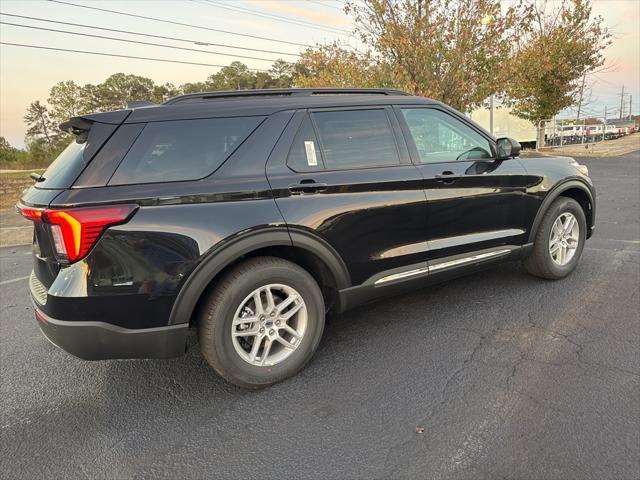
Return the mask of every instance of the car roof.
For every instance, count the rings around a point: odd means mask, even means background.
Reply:
[[[183,95],[171,99],[160,105],[144,104],[133,108],[125,123],[134,123],[155,121],[244,116],[267,116],[279,111],[309,108],[370,106],[382,105],[441,104],[436,101],[422,97],[408,95],[397,90],[377,89],[266,89],[260,90],[209,92]]]

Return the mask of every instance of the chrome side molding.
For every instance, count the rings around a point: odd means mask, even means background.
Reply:
[[[385,276],[375,281],[373,285],[378,285],[389,282],[426,273],[429,273],[441,270],[464,265],[476,261],[506,255],[512,252],[511,248],[477,254],[470,256],[448,261],[425,267],[414,269]]]
[[[421,268],[415,269],[403,272],[392,274],[381,278],[375,281],[373,285],[377,285],[383,283],[417,275],[424,273],[428,273],[430,267],[423,267]]]
[[[429,267],[429,272],[461,265],[478,260],[479,260],[505,255],[512,251],[509,249],[504,249],[475,255],[441,263],[433,265]]]

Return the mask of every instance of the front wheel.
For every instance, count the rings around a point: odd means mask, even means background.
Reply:
[[[243,262],[225,274],[212,291],[198,321],[198,336],[202,354],[215,371],[228,381],[244,388],[262,388],[283,380],[297,373],[311,358],[318,346],[324,327],[325,314],[323,297],[318,285],[308,272],[294,263],[275,257],[256,257]]]
[[[532,253],[525,259],[524,264],[529,273],[536,276],[549,279],[561,279],[573,271],[577,265],[583,249],[587,230],[586,219],[583,209],[573,198],[559,197],[551,205],[545,214],[536,234]]]

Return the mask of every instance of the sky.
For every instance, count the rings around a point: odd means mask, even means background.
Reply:
[[[0,41],[5,42],[185,61],[218,65],[227,65],[236,59],[255,69],[268,69],[275,59],[294,60],[304,47],[270,40],[258,39],[98,11],[46,0],[0,0],[0,12],[181,38],[201,42],[217,43],[240,47],[276,51],[281,53],[262,53],[225,47],[203,46],[112,32],[107,32],[2,15],[1,20],[6,22],[167,44],[212,51],[218,54],[190,52],[24,28],[0,24]],[[348,34],[353,26],[351,19],[342,13],[342,0],[61,0],[67,2],[163,19],[301,44],[310,45],[338,40],[357,46],[359,42]],[[218,67],[166,63],[144,60],[109,57],[0,45],[0,133],[14,146],[23,147],[25,130],[23,116],[31,101],[47,99],[51,86],[60,81],[73,80],[78,84],[99,83],[115,72],[146,76],[158,83],[170,82],[176,85],[188,82],[202,81],[217,71]],[[588,115],[602,116],[605,105],[616,115],[620,107],[620,91],[623,85],[633,96],[632,110],[636,115],[640,110],[640,0],[593,0],[594,13],[603,16],[606,24],[614,33],[613,45],[605,52],[610,71],[591,76],[589,80],[592,85],[590,103],[582,111]],[[234,54],[266,58],[261,60],[236,58]],[[281,19],[307,24],[296,25]]]

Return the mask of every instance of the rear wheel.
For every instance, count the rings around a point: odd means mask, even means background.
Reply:
[[[586,218],[581,206],[573,198],[559,197],[551,205],[545,214],[536,234],[533,251],[524,263],[529,273],[542,278],[557,279],[563,278],[574,270],[581,255],[586,237]]]
[[[283,380],[297,373],[311,358],[318,346],[324,326],[324,303],[320,288],[308,272],[297,265],[277,257],[257,257],[243,262],[224,275],[209,296],[198,322],[198,334],[201,351],[209,364],[225,379],[244,388],[261,388]]]

